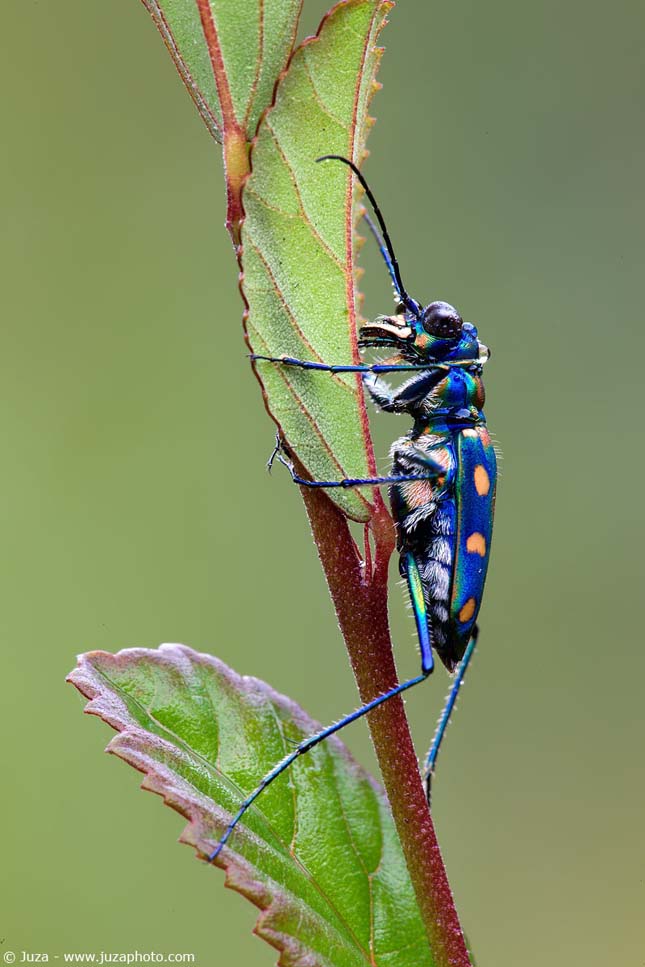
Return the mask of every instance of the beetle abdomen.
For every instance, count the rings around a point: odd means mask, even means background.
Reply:
[[[496,478],[496,462],[494,450],[486,426],[481,425],[460,431],[456,439],[457,467],[455,490],[457,503],[455,552],[450,610],[452,640],[455,653],[461,658],[468,644],[480,607],[488,565],[492,533]]]

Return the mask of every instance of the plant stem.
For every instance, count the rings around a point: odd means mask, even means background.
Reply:
[[[250,172],[249,147],[243,130],[238,127],[225,129],[223,152],[227,191],[227,208],[226,227],[231,237],[234,247],[238,247],[240,243],[240,233],[243,211],[241,200],[241,194],[244,183]]]
[[[314,536],[362,700],[367,702],[391,688],[397,681],[387,613],[387,577],[388,563],[394,546],[392,522],[384,506],[373,522],[376,556],[372,573],[368,574],[342,513],[326,495],[316,490],[306,490],[303,495]],[[398,696],[369,714],[368,724],[394,819],[429,942],[438,967],[472,967],[454,903],[421,779],[403,702]]]

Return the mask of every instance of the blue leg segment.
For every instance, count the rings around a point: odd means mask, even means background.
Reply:
[[[292,463],[280,454],[280,444],[278,443],[267,465],[269,470],[276,457],[289,471],[293,480],[297,485],[309,488],[324,488],[329,489],[340,488],[344,489],[365,486],[377,486],[411,481],[436,480],[438,473],[431,470],[421,474],[399,475],[385,477],[367,478],[348,478],[337,481],[314,481],[300,477],[296,472]]]
[[[426,761],[425,777],[428,803],[431,803],[431,786],[433,777],[435,773],[437,760],[440,749],[467,671],[476,647],[479,633],[478,626],[474,626],[472,635],[462,659],[458,666],[453,683],[445,702]]]
[[[278,763],[262,780],[251,794],[244,801],[222,835],[215,850],[208,857],[209,862],[213,861],[219,854],[229,839],[233,831],[246,812],[264,790],[299,757],[330,736],[368,713],[390,699],[398,695],[417,684],[425,680],[429,672],[423,673],[400,684],[360,708],[356,711],[304,741]]]
[[[430,480],[434,481],[443,476],[448,480],[452,479],[451,473],[444,468],[441,464],[433,460],[431,455],[419,450],[418,461],[414,459],[414,454],[409,455],[411,462],[418,463],[423,472],[418,474],[396,475],[387,477],[365,478],[348,478],[338,481],[316,481],[303,478],[297,474],[292,462],[282,455],[283,443],[278,430],[274,448],[267,462],[267,470],[271,471],[276,458],[287,468],[293,480],[297,485],[312,488],[348,488],[364,486],[377,486],[412,481]]]
[[[434,666],[430,636],[428,629],[426,605],[417,565],[412,555],[407,555],[405,565],[409,589],[421,646],[422,670],[419,675],[399,684],[361,707],[357,710],[305,740],[282,759],[261,781],[255,789],[243,802],[222,835],[216,847],[208,858],[211,863],[219,854],[228,841],[235,828],[249,808],[267,787],[299,757],[327,738],[391,699],[425,680],[433,670]]]
[[[293,481],[299,485],[311,488],[348,488],[364,486],[371,486],[391,484],[409,481],[415,481],[433,479],[437,479],[435,474],[402,475],[385,477],[369,478],[347,478],[340,481],[312,481],[299,477],[284,458],[279,458],[282,463],[287,466],[291,473]]]
[[[427,675],[434,669],[434,663],[427,616],[427,609],[424,596],[422,583],[417,564],[412,554],[407,553],[403,563],[415,620],[422,661],[422,669]]]
[[[435,480],[446,472],[442,465],[433,461],[431,457],[424,456],[423,462],[419,459],[419,464],[424,472],[419,474],[401,475],[396,475],[388,477],[366,478],[348,478],[338,481],[314,481],[300,477],[296,472],[292,462],[284,457],[282,453],[283,444],[278,430],[274,448],[267,462],[267,468],[270,472],[276,459],[288,469],[293,481],[300,486],[311,488],[349,488],[363,486],[373,486],[420,480]]]
[[[424,371],[450,368],[452,364],[435,362],[427,364],[380,364],[332,365],[285,356],[274,357],[257,354],[250,354],[249,358],[253,361],[263,361],[301,368],[307,370],[313,370],[334,373],[379,373]]]

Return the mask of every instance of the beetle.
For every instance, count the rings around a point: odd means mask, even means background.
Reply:
[[[421,674],[399,684],[297,746],[270,771],[239,808],[208,859],[214,861],[247,809],[271,782],[303,754],[323,740],[391,698],[425,680],[434,670],[434,652],[454,678],[425,764],[428,800],[440,746],[478,637],[477,618],[480,609],[490,554],[497,477],[496,458],[483,411],[485,397],[482,370],[490,355],[473,324],[464,321],[452,305],[438,300],[423,306],[407,294],[384,219],[375,198],[360,170],[348,158],[328,154],[317,161],[338,161],[350,167],[370,201],[381,232],[365,213],[365,220],[377,242],[391,278],[397,302],[396,314],[378,316],[359,329],[359,348],[395,350],[385,362],[369,365],[334,365],[292,358],[251,355],[255,362],[334,373],[353,372],[363,373],[363,383],[374,404],[385,413],[408,414],[414,422],[411,431],[391,446],[392,473],[387,477],[316,481],[299,476],[279,435],[269,466],[277,456],[299,486],[328,488],[389,485],[390,501],[396,528],[400,570],[409,590],[421,655]],[[381,378],[386,373],[412,373],[400,387],[393,389]]]

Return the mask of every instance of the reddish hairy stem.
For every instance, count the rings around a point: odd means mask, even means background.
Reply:
[[[394,545],[392,521],[384,507],[372,522],[376,546],[376,557],[372,574],[368,573],[349,530],[346,518],[333,502],[319,490],[304,490],[303,495],[314,537],[346,644],[362,702],[367,702],[396,685],[397,677],[389,631],[387,608],[388,564]],[[417,758],[401,698],[396,697],[368,715],[368,724],[395,822],[430,945],[440,967],[472,967],[453,899],[420,776]]]
[[[241,224],[243,217],[243,210],[241,196],[244,183],[250,172],[249,147],[244,131],[237,128],[225,128],[223,153],[227,194],[227,211],[226,226],[235,247],[239,247]]]

